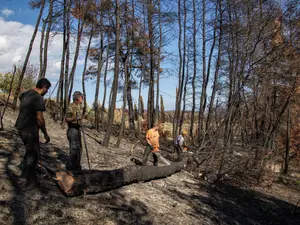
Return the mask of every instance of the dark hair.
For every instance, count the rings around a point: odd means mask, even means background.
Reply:
[[[40,89],[46,87],[46,88],[50,88],[51,86],[51,84],[49,80],[45,78],[41,78],[40,81],[39,79],[36,85],[37,86],[35,87]]]

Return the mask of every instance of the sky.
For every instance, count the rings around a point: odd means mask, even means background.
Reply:
[[[34,10],[30,8],[27,0],[0,0],[0,73],[10,72],[14,63],[22,67],[34,29],[39,10],[37,9]],[[59,77],[62,46],[62,41],[61,37],[53,37],[50,42],[48,53],[48,66],[46,76],[52,83],[52,89],[55,85]],[[175,108],[175,94],[177,83],[176,76],[174,73],[172,77],[163,77],[160,81],[160,93],[163,97],[166,110],[171,110]],[[73,91],[77,90],[82,91],[81,79],[83,68],[85,53],[84,48],[83,48],[78,58]],[[29,60],[31,64],[39,64],[39,50],[41,23],[37,34]],[[93,102],[95,94],[95,80],[88,80],[86,83],[86,95],[87,101],[90,106]],[[148,87],[144,87],[142,92],[145,108],[147,107]],[[137,103],[138,97],[138,90],[133,90],[132,94],[134,103]],[[117,99],[117,107],[122,107],[122,96],[120,92]],[[101,81],[99,99],[102,103],[103,89],[103,81]],[[71,43],[71,49],[75,49],[75,39]],[[108,105],[108,96],[106,101]],[[109,97],[109,89],[107,93]],[[56,91],[54,91],[55,96]]]

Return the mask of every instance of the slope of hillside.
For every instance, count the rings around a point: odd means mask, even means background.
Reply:
[[[150,224],[262,224],[299,224],[300,218],[300,209],[295,206],[300,196],[299,191],[275,182],[272,187],[254,187],[250,190],[223,184],[217,187],[195,179],[190,173],[183,171],[166,178],[147,182],[133,184],[117,189],[92,195],[87,195],[70,198],[64,196],[53,180],[44,178],[41,187],[31,190],[22,189],[17,186],[15,181],[20,172],[18,166],[24,153],[24,147],[13,126],[18,113],[8,109],[4,120],[5,130],[0,133],[0,206],[0,224]],[[132,164],[128,155],[129,151],[134,143],[123,140],[120,148],[114,148],[113,143],[117,140],[113,137],[110,148],[105,148],[96,141],[102,140],[103,134],[88,130],[91,136],[86,136],[92,169],[104,170],[113,169]],[[53,122],[46,114],[47,128],[52,141],[48,144],[41,144],[42,163],[54,170],[58,170],[64,166],[68,150],[68,142],[66,136],[66,130],[61,128],[59,124]],[[141,158],[144,147],[139,144],[135,149],[134,154],[137,158]],[[82,164],[84,169],[88,168],[85,152],[83,153]]]

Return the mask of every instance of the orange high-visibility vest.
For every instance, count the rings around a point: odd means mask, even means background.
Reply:
[[[149,129],[147,132],[146,137],[148,144],[149,142],[151,146],[155,149],[155,148],[159,148],[159,135],[158,131],[156,131],[152,128],[153,129]]]

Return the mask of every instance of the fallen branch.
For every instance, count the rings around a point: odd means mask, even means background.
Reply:
[[[71,172],[61,171],[56,173],[56,179],[59,185],[59,186],[66,195],[69,196],[81,195],[85,193],[96,193],[105,191],[117,188],[132,183],[143,181],[148,181],[161,178],[164,178],[181,170],[186,167],[187,159],[185,157],[182,161],[166,166],[159,167],[153,166],[129,166],[118,169],[106,171],[100,171],[96,170],[88,171],[81,171],[70,173]]]

